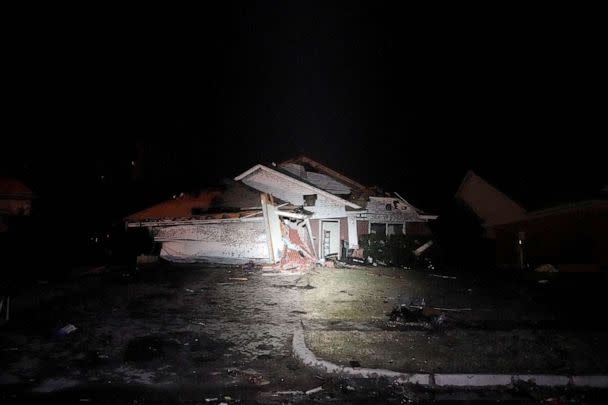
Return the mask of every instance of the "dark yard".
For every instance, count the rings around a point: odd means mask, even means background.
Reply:
[[[3,48],[4,108],[0,154],[0,403],[168,403],[215,404],[517,402],[537,404],[608,403],[608,175],[605,143],[606,111],[601,102],[607,92],[603,11],[588,7],[502,5],[499,10],[458,4],[458,13],[446,6],[423,12],[394,2],[267,1],[205,3],[200,11],[100,6],[94,10],[33,7],[6,12]]]
[[[287,274],[239,268],[220,268],[155,266],[133,273],[117,271],[56,284],[40,284],[12,298],[12,320],[0,330],[3,368],[0,378],[3,402],[56,398],[66,402],[119,403],[206,402],[283,403],[336,402],[365,403],[461,399],[516,400],[532,403],[553,397],[588,402],[606,400],[605,392],[578,388],[543,388],[523,382],[495,389],[450,389],[394,384],[388,379],[365,379],[326,374],[305,366],[292,356],[292,333],[303,322],[308,347],[319,357],[345,366],[356,360],[358,367],[385,368],[408,372],[551,374],[607,374],[608,355],[605,346],[608,329],[601,314],[606,311],[605,278],[598,275],[550,276],[547,283],[539,283],[540,278],[454,274],[441,279],[429,271],[371,267],[339,269],[318,268],[307,274]],[[389,313],[403,304],[420,304],[423,298],[427,307],[471,309],[460,312],[441,310],[416,320],[394,319]],[[59,329],[71,323],[78,329],[62,334]],[[440,314],[446,315],[440,326],[431,320]],[[306,395],[306,391],[322,386],[324,390]]]

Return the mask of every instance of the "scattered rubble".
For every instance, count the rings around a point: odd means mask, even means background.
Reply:
[[[432,274],[432,273],[428,276],[434,277],[446,279],[457,279],[457,277],[453,276],[449,276],[438,274]]]
[[[554,273],[559,271],[552,265],[550,264],[544,264],[539,266],[533,271],[537,272],[550,273]]]
[[[251,271],[255,270],[255,265],[253,261],[249,261],[249,262],[243,265],[242,268],[243,270],[247,271]]]
[[[403,304],[398,307],[394,308],[389,315],[390,322],[398,324],[426,329],[440,328],[444,326],[448,320],[448,317],[442,312],[447,311],[461,311],[470,310],[469,308],[459,309],[442,308],[423,305],[409,305]]]
[[[317,264],[317,260],[313,252],[311,251],[309,246],[303,242],[297,230],[290,226],[284,226],[284,231],[287,236],[283,238],[284,246],[279,262],[272,266],[266,266],[262,269],[270,269],[282,271],[290,271],[295,272],[308,270],[312,268]]]
[[[63,327],[57,330],[56,333],[57,336],[66,336],[72,333],[78,329],[77,327],[76,327],[72,324],[68,324]]]
[[[321,391],[324,389],[320,386],[306,391],[305,394],[308,395],[310,395]]]
[[[280,396],[292,396],[303,395],[305,394],[304,391],[292,390],[288,390],[290,391],[277,391],[276,394]]]

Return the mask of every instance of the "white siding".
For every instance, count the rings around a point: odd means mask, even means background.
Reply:
[[[408,221],[423,221],[416,212],[414,208],[405,204],[397,198],[383,197],[371,197],[367,205],[367,219],[373,223],[402,223]],[[390,205],[391,209],[387,210],[387,205]]]
[[[357,246],[358,246],[358,240],[356,224],[356,218],[351,216],[350,215],[347,219],[348,228],[349,248],[353,248]]]
[[[246,185],[269,194],[295,205],[304,205],[304,195],[314,194],[314,191],[303,185],[301,185],[270,172],[262,170],[258,170],[242,180]],[[315,206],[304,206],[305,209],[314,213],[313,218],[333,218],[345,216],[345,210],[344,205],[325,196],[318,194]]]
[[[251,260],[255,262],[268,262],[269,260],[264,223],[261,221],[248,222],[171,226],[156,230],[155,240],[163,242],[161,253],[161,257],[173,262],[191,262],[208,261],[220,263],[243,263]]]

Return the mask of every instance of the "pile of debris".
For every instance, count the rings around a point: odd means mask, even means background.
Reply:
[[[388,314],[390,326],[399,326],[418,327],[424,329],[439,329],[446,326],[447,318],[445,314],[438,308],[431,307],[426,305],[423,299],[420,303],[402,304],[400,306],[396,307]]]
[[[286,227],[286,233],[283,238],[284,246],[283,252],[280,261],[272,267],[277,270],[285,271],[300,272],[309,270],[315,266],[317,261],[314,255],[310,250],[310,247],[303,242],[298,232],[298,230],[292,227]]]

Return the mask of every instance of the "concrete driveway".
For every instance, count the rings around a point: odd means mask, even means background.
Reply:
[[[405,296],[417,295],[425,288],[434,292],[434,287],[415,282],[415,277],[427,277],[392,269],[316,269],[306,274],[276,274],[233,268],[213,268],[157,266],[135,274],[118,271],[56,283],[33,285],[13,298],[13,319],[0,328],[0,401],[5,402],[58,399],[63,402],[132,403],[220,403],[311,403],[331,401],[354,403],[385,402],[394,403],[465,398],[515,399],[535,403],[538,399],[554,395],[569,398],[590,394],[521,388],[472,392],[468,390],[433,390],[423,387],[396,385],[387,380],[358,380],[322,374],[303,366],[292,357],[291,341],[294,329],[303,319],[310,331],[333,333],[340,330],[347,338],[308,335],[311,346],[321,356],[331,357],[330,350],[338,353],[337,362],[345,359],[339,348],[358,351],[347,356],[365,365],[375,358],[363,354],[374,341],[356,340],[348,347],[342,344],[362,331],[383,332],[387,312]],[[377,361],[381,363],[390,357],[382,356]]]
[[[13,299],[13,319],[0,330],[2,369],[0,379],[4,386],[20,392],[47,393],[93,385],[102,390],[112,387],[143,385],[151,387],[191,387],[194,391],[208,391],[213,399],[226,392],[238,396],[256,397],[260,391],[309,390],[323,383],[291,357],[291,340],[294,325],[299,322],[302,312],[300,291],[308,289],[307,276],[250,272],[236,268],[178,268],[161,266],[133,274],[119,272],[75,280],[57,285],[37,285]],[[58,330],[67,325],[75,325],[76,330],[63,335]]]

